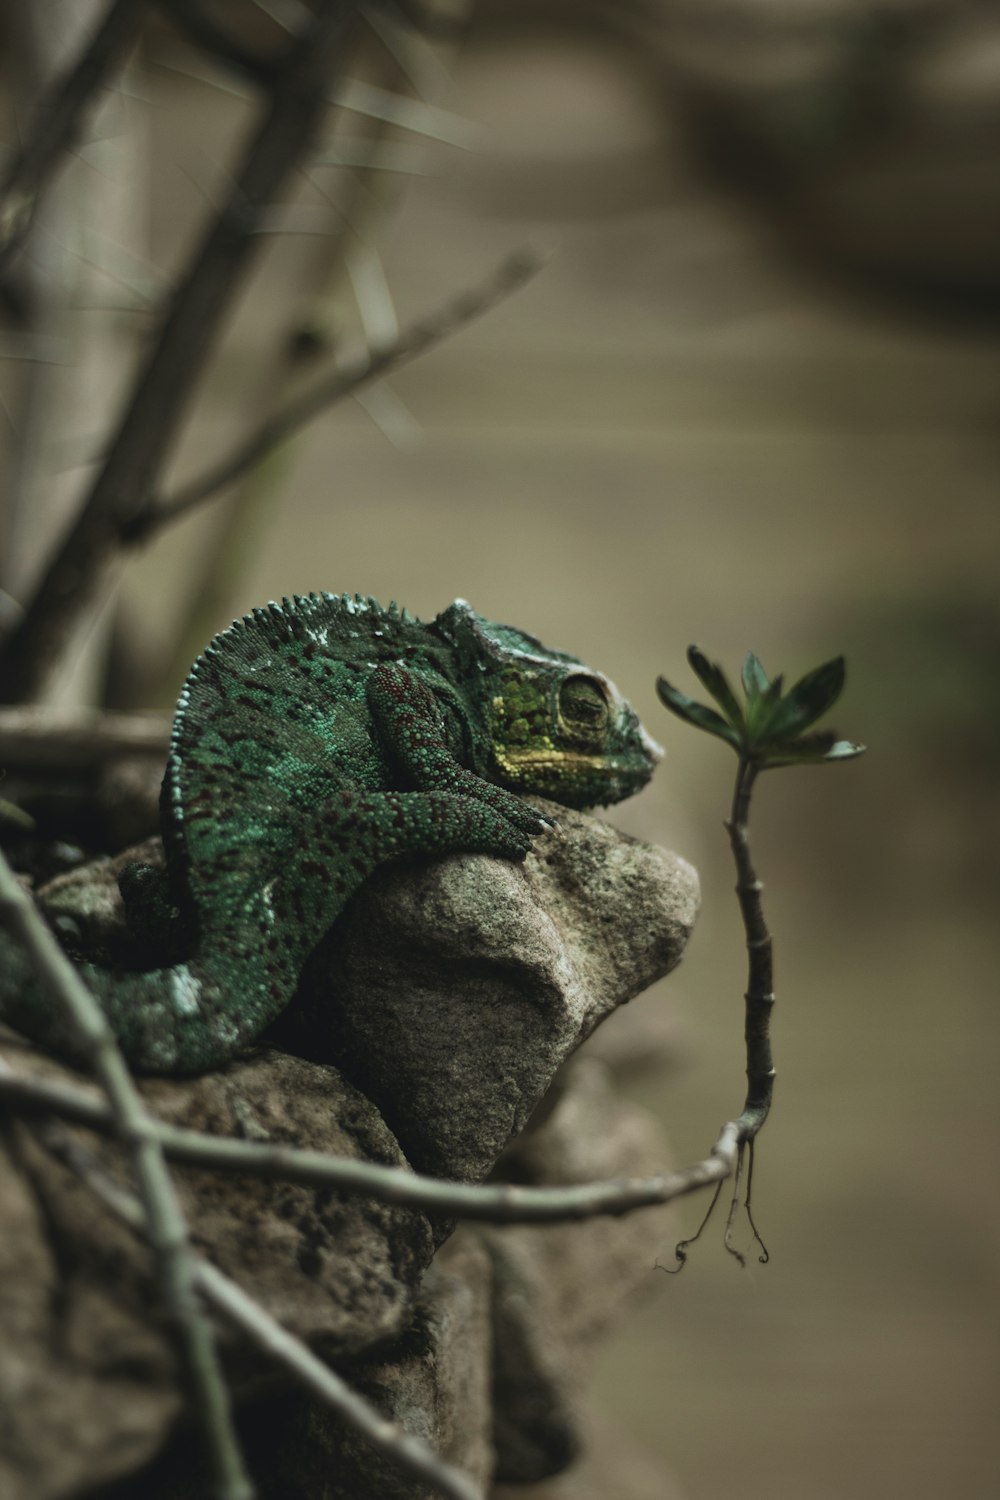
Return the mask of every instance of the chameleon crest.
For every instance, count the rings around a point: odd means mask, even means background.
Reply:
[[[520,860],[551,821],[521,799],[533,793],[576,808],[616,802],[646,784],[660,752],[611,682],[571,655],[548,649],[531,636],[480,617],[462,600],[428,623],[360,596],[312,594],[257,609],[214,638],[193,666],[179,698],[161,796],[161,823],[168,872],[130,865],[119,879],[130,926],[178,961],[141,973],[81,965],[132,1064],[145,1071],[189,1075],[220,1065],[249,1045],[292,1000],[303,964],[354,892],[378,865],[401,854],[473,851]],[[0,936],[0,1014],[31,1035],[65,1051],[66,1039],[14,943]]]

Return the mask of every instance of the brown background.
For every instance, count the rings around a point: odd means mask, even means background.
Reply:
[[[359,590],[431,615],[458,594],[613,675],[669,752],[651,788],[614,821],[686,854],[702,871],[705,908],[682,971],[647,1000],[677,1016],[674,1064],[634,1086],[667,1125],[679,1162],[699,1157],[741,1101],[742,948],[721,826],[731,771],[728,751],[668,718],[652,691],[657,671],[690,687],[683,647],[692,639],[735,669],[748,646],[791,675],[846,650],[850,677],[836,726],[872,747],[861,762],[765,778],[753,814],[777,953],[777,1104],[760,1147],[755,1202],[772,1263],[741,1274],[710,1232],[682,1278],[650,1273],[646,1302],[602,1357],[595,1393],[693,1499],[982,1498],[996,1483],[996,834],[999,340],[986,310],[960,316],[923,296],[879,296],[840,276],[834,259],[796,247],[771,210],[704,170],[693,153],[679,85],[660,55],[587,27],[545,30],[527,22],[507,29],[483,23],[457,62],[447,107],[484,128],[476,151],[431,145],[420,176],[365,211],[402,319],[425,312],[523,243],[557,247],[548,269],[508,304],[393,379],[395,447],[358,406],[339,407],[294,446],[255,534],[240,523],[251,561],[209,606],[210,629],[266,598],[312,589]],[[884,274],[944,263],[952,285],[982,268],[974,208],[933,196],[955,176],[930,158],[916,128],[831,180],[829,250],[861,245]],[[241,101],[183,71],[181,53],[162,36],[150,48],[140,96],[118,101],[124,123],[150,141],[149,241],[162,268],[175,264],[244,115]],[[309,279],[314,247],[303,234],[270,245],[219,357],[173,473],[180,478],[227,444],[259,402],[274,340]],[[222,509],[180,526],[128,573],[124,600],[132,643],[160,655],[221,537]],[[681,1230],[697,1222],[696,1201],[678,1215]]]

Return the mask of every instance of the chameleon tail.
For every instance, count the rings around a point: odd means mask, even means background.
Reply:
[[[172,967],[140,972],[80,964],[78,970],[93,991],[132,1067],[141,1072],[179,1076],[203,1073],[222,1065],[250,1045],[292,1000],[304,961],[354,892],[380,863],[401,853],[476,850],[509,858],[524,858],[532,833],[540,831],[544,820],[530,808],[484,784],[490,800],[440,790],[401,792],[345,788],[315,809],[299,833],[306,856],[290,863],[282,878],[268,878],[244,845],[235,855],[225,850],[195,871],[202,937],[192,957]],[[0,1016],[48,1048],[73,1057],[72,1033],[12,939],[0,931]],[[506,796],[512,816],[507,818],[492,803],[495,794]],[[239,887],[228,862],[243,862]]]
[[[295,973],[282,972],[288,965],[246,957],[241,969],[233,966],[232,955],[210,954],[167,969],[144,972],[123,972],[84,963],[77,968],[99,1002],[129,1063],[139,1072],[192,1076],[219,1066],[247,1046],[282,1009],[295,985]],[[0,1017],[48,1049],[81,1062],[72,1031],[60,1009],[37,979],[26,955],[8,934],[0,932]],[[240,997],[239,1009],[233,1007],[234,993]]]

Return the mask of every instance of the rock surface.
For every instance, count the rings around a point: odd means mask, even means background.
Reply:
[[[698,878],[685,862],[580,814],[554,808],[561,825],[522,866],[464,855],[388,867],[363,890],[315,956],[279,1039],[308,1058],[266,1046],[222,1072],[192,1081],[148,1080],[141,1087],[153,1110],[172,1123],[218,1134],[302,1145],[364,1160],[421,1166],[451,1177],[482,1179],[534,1112],[532,1126],[508,1153],[506,1170],[516,1181],[569,1181],[663,1168],[664,1147],[607,1097],[607,1069],[597,1062],[574,1066],[537,1110],[564,1061],[603,1018],[677,963],[695,916]],[[652,1213],[545,1230],[461,1231],[423,1276],[447,1227],[412,1212],[294,1185],[177,1168],[181,1197],[199,1247],[289,1328],[334,1362],[387,1414],[485,1482],[500,1450],[500,1472],[526,1480],[567,1465],[578,1445],[578,1356],[653,1263]],[[29,1123],[15,1123],[0,1165],[0,1382],[7,1422],[0,1430],[0,1491],[6,1499],[188,1500],[198,1450],[188,1430],[147,1253],[38,1142]],[[425,1500],[425,1490],[383,1462],[228,1332],[225,1359],[264,1500],[328,1493],[339,1500]],[[49,906],[86,914],[85,937],[114,952],[123,939],[115,875],[131,853],[52,883]],[[59,1075],[64,1071],[8,1032],[7,1059],[18,1069]],[[94,1147],[99,1164],[119,1178],[127,1173],[115,1144]]]
[[[673,968],[680,958],[698,910],[698,875],[681,857],[639,841],[593,817],[538,800],[535,804],[558,819],[559,828],[538,842],[522,866],[473,854],[387,865],[361,890],[306,968],[297,1002],[277,1031],[283,1044],[314,1058],[333,1062],[377,1105],[416,1169],[456,1179],[479,1180],[488,1172],[509,1139],[524,1125],[561,1064],[605,1017]]]
[[[41,1500],[76,1493],[135,1468],[156,1453],[180,1412],[173,1356],[158,1304],[149,1252],[38,1144],[28,1124],[10,1129],[0,1159],[0,1388],[6,1423],[0,1431],[0,1494],[7,1500]],[[299,1185],[177,1168],[174,1174],[198,1247],[288,1328],[327,1356],[343,1358],[385,1343],[409,1324],[421,1277],[434,1251],[430,1226],[421,1214]],[[142,1089],[154,1112],[170,1123],[215,1133],[310,1147],[333,1154],[406,1166],[404,1157],[373,1106],[331,1069],[276,1053],[266,1053],[194,1082],[149,1081]],[[227,1334],[229,1376],[237,1393],[252,1389],[268,1371],[260,1357]],[[64,1077],[66,1071],[13,1042],[3,1049],[7,1060],[19,1070]],[[98,1162],[117,1177],[124,1176],[117,1146],[101,1142],[94,1149]]]
[[[493,1470],[490,1340],[490,1267],[488,1254],[474,1238],[466,1237],[444,1246],[425,1278],[410,1327],[386,1358],[356,1362],[350,1372],[351,1383],[389,1420],[429,1442],[441,1456],[459,1468],[485,1492]],[[266,1423],[247,1424],[247,1451],[264,1500],[363,1500],[440,1500],[437,1492],[376,1453],[367,1441],[330,1415],[324,1407],[293,1395],[286,1403],[268,1403]]]
[[[595,1348],[636,1297],[656,1285],[655,1261],[669,1259],[673,1211],[666,1205],[622,1217],[602,1217],[538,1229],[528,1226],[482,1226],[474,1231],[489,1249],[494,1267],[494,1393],[498,1479],[520,1483],[540,1480],[562,1470],[587,1447],[587,1433],[578,1413]],[[496,1175],[507,1181],[541,1186],[654,1174],[670,1168],[670,1153],[658,1122],[646,1110],[620,1099],[606,1064],[583,1056],[569,1065],[554,1091],[556,1097],[538,1125],[520,1135],[498,1165]]]

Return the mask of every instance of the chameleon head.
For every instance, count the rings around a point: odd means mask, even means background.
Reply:
[[[466,698],[478,700],[484,711],[486,775],[513,790],[546,796],[568,807],[583,808],[616,802],[636,792],[648,781],[663,752],[645,731],[636,714],[611,681],[570,654],[545,648],[537,639],[514,628],[482,619],[463,601],[456,601],[434,623],[456,648]]]

